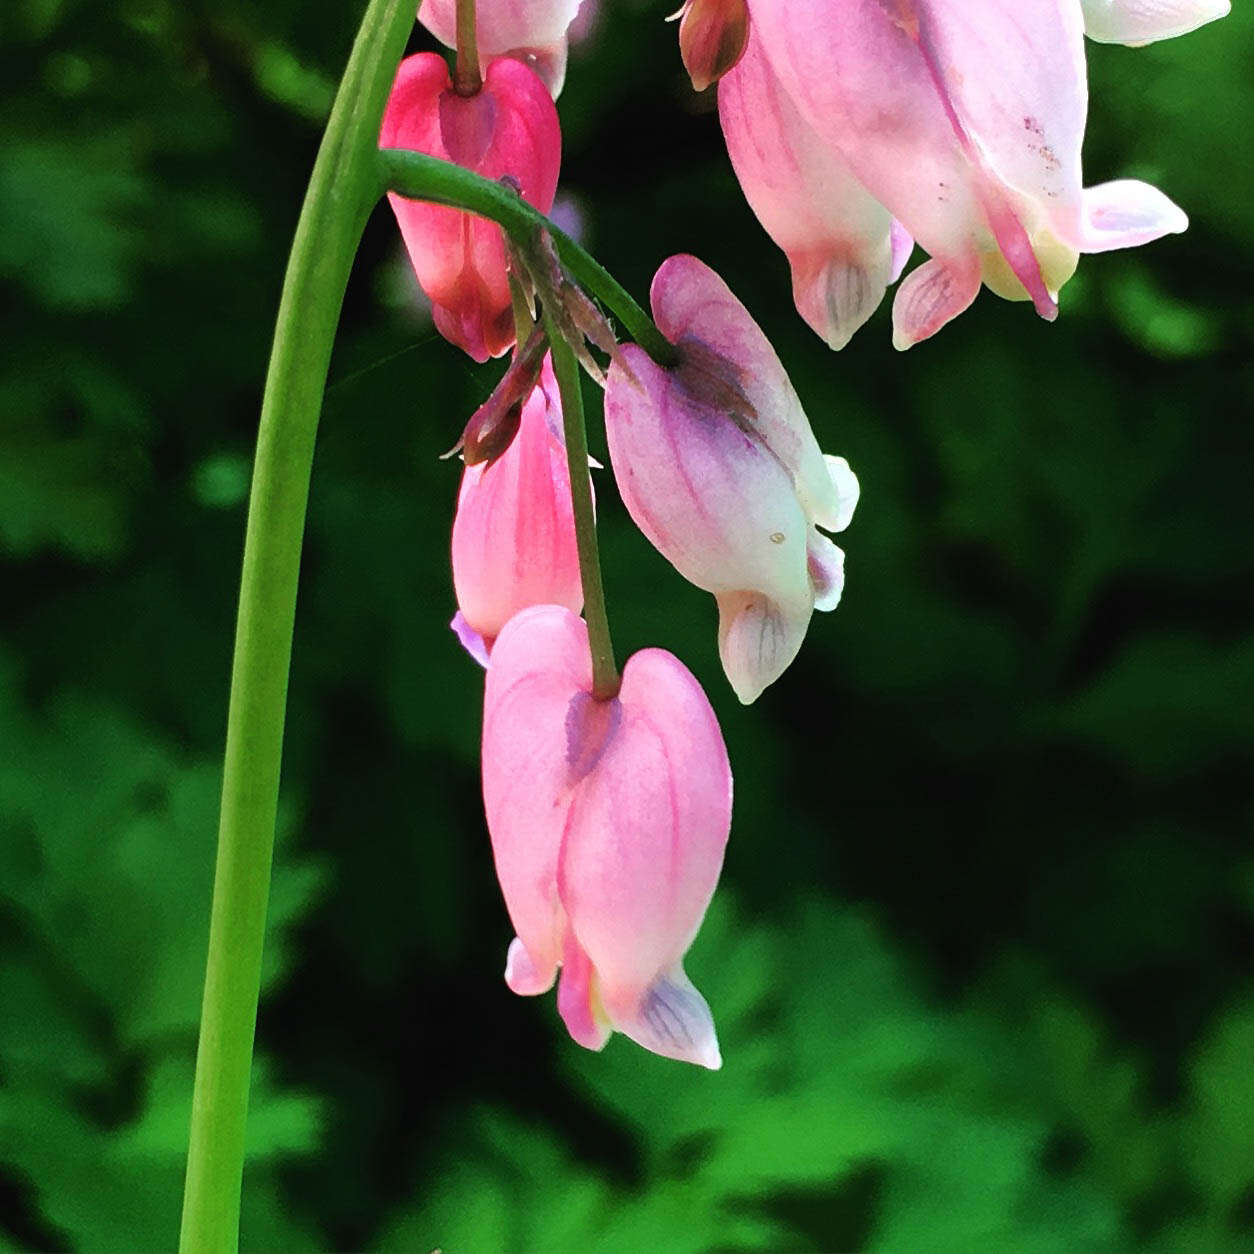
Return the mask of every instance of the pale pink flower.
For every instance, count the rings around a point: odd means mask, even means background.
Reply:
[[[583,600],[568,472],[561,432],[562,419],[559,393],[547,356],[539,382],[522,408],[519,429],[506,451],[493,461],[465,467],[452,532],[452,570],[459,611],[452,626],[471,654],[486,665],[494,641],[514,614],[536,604],[555,604],[579,613]]]
[[[932,334],[972,303],[982,281],[1004,298],[1031,300],[1043,318],[1056,317],[1058,291],[1074,271],[1079,254],[1137,245],[1186,227],[1187,219],[1165,196],[1147,184],[1123,180],[1088,189],[1082,187],[1080,153],[1087,108],[1082,16],[1077,0],[847,0],[837,7],[824,0],[754,0],[754,22],[770,64],[800,113],[822,142],[841,153],[855,177],[932,257],[900,286],[894,304],[894,343],[904,348]]]
[[[561,967],[557,1006],[573,1039],[590,1049],[601,1049],[614,1029],[655,1053],[712,1068],[722,1065],[709,1007],[685,975],[682,963],[716,887],[730,824],[732,783],[726,750],[713,711],[695,678],[671,653],[646,648],[628,659],[617,698],[594,700],[588,637],[584,621],[559,606],[541,606],[524,611],[509,621],[497,641],[486,680],[482,752],[485,809],[500,884],[517,937],[509,947],[505,981],[519,995],[547,992]]]
[[[794,300],[801,316],[832,349],[841,349],[878,306],[888,285],[898,279],[913,243],[888,212],[859,182],[838,150],[820,139],[782,88],[762,49],[760,36],[753,31],[741,62],[719,83],[719,113],[728,152],[747,201],[770,236],[787,255],[792,271]]]
[[[476,7],[476,40],[481,57],[487,60],[505,56],[524,61],[543,79],[555,98],[559,94],[564,81],[567,55],[567,31],[579,12],[580,0],[478,0]],[[451,48],[456,46],[456,0],[422,0],[418,19],[440,41]]]
[[[401,64],[383,119],[379,145],[412,150],[446,159],[493,180],[507,175],[516,181],[524,198],[543,213],[552,207],[560,168],[561,136],[556,110],[546,89],[533,72],[516,60],[501,59],[488,66],[482,89],[472,97],[462,97],[453,90],[446,61],[432,52],[407,57]],[[515,340],[504,240],[498,225],[457,209],[410,200],[391,192],[389,198],[420,285],[432,302],[435,325],[442,335],[479,362],[506,352]]]
[[[844,584],[844,554],[819,530],[840,531],[848,525],[858,498],[858,484],[845,459],[822,455],[798,398],[773,348],[745,309],[716,274],[696,258],[678,255],[663,262],[651,286],[652,313],[660,330],[679,350],[679,364],[664,369],[635,345],[622,345],[609,371],[605,400],[606,431],[616,480],[629,513],[647,537],[687,580],[715,595],[719,609],[719,647],[724,669],[739,698],[748,704],[781,675],[799,651],[814,609],[834,609]]]
[[[1081,0],[1086,35],[1098,42],[1140,45],[1185,34],[1230,12],[1230,0]]]

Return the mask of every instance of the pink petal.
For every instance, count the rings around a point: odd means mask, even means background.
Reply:
[[[573,930],[595,969],[600,998],[610,1021],[623,1031],[637,1022],[652,988],[681,961],[699,927],[718,880],[731,819],[731,773],[722,737],[710,704],[693,676],[672,654],[648,648],[628,660],[619,697],[620,721],[605,741],[598,761],[585,778],[570,816],[561,866],[560,894]]]
[[[839,150],[823,142],[799,113],[772,70],[755,29],[741,63],[719,85],[719,112],[728,152],[746,198],[771,238],[787,255],[792,268],[794,297],[799,312],[815,332],[834,349],[842,348],[876,308],[894,274],[893,218],[853,175]]]
[[[734,369],[735,382],[753,408],[753,432],[792,477],[804,507],[820,525],[826,526],[835,503],[821,452],[794,388],[768,339],[722,279],[709,267],[691,255],[676,255],[661,263],[651,286],[651,304],[657,326],[672,343],[692,342],[724,359]]]
[[[566,725],[570,704],[576,693],[591,691],[591,667],[585,624],[568,610],[552,605],[526,609],[508,623],[496,641],[486,677],[482,750],[483,788],[486,814],[498,876],[506,906],[524,952],[509,963],[526,991],[548,986],[563,955],[567,925],[557,886],[559,857],[573,797]]]
[[[452,533],[452,559],[454,582],[461,616],[472,630],[490,642],[516,613],[532,605],[555,603],[579,613],[583,599],[569,481],[564,446],[553,437],[551,423],[560,426],[560,401],[547,359],[544,376],[524,405],[518,434],[499,460],[465,468]]]
[[[519,182],[524,199],[545,213],[553,204],[560,163],[561,137],[556,111],[543,83],[518,61],[503,59],[489,65],[482,91],[467,99],[453,93],[445,59],[433,53],[413,55],[401,63],[382,123],[380,146],[404,148],[451,160],[494,180],[508,174]],[[389,198],[420,285],[432,301],[435,324],[442,334],[480,362],[507,351],[515,340],[503,238],[497,225],[454,209],[407,200],[391,192]]]

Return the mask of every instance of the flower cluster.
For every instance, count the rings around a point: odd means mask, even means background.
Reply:
[[[557,1006],[574,1040],[599,1049],[615,1030],[660,1054],[716,1068],[721,1060],[709,1007],[684,974],[683,960],[715,888],[730,827],[733,780],[712,707],[694,676],[670,652],[645,648],[616,673],[604,623],[584,440],[576,375],[553,369],[559,348],[574,372],[572,347],[604,386],[605,432],[618,491],[634,523],[681,575],[717,600],[719,657],[735,695],[749,704],[782,675],[799,651],[815,610],[834,610],[844,589],[844,554],[829,537],[851,524],[860,486],[846,459],[822,453],[799,398],[768,339],[720,277],[694,256],[673,256],[658,268],[651,291],[654,343],[616,343],[594,301],[568,275],[549,236],[508,245],[498,225],[455,209],[393,195],[391,200],[417,279],[431,300],[438,331],[478,361],[514,350],[508,369],[457,445],[465,464],[452,534],[455,632],[486,670],[482,751],[483,797],[500,885],[516,935],[506,958],[507,985],[518,994],[541,994],[559,978]],[[931,335],[970,304],[982,284],[1051,318],[1080,254],[1143,243],[1186,226],[1184,214],[1152,186],[1125,180],[1085,189],[1079,160],[1087,106],[1083,37],[1139,43],[1180,33],[1226,12],[1228,0],[687,0],[677,16],[682,59],[698,91],[719,80],[719,113],[731,160],[751,207],[790,261],[798,312],[831,347],[842,348],[902,274],[916,241],[931,257],[902,281],[893,304],[894,341],[902,348]],[[481,0],[469,25],[463,0],[425,0],[421,21],[450,48],[472,27],[479,33],[471,86],[433,52],[401,63],[379,142],[438,156],[505,184],[543,214],[554,204],[562,144],[554,99],[565,77],[567,40],[580,0]],[[610,357],[604,371],[584,338]]]

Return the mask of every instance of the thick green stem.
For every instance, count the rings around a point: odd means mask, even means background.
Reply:
[[[476,0],[456,0],[456,54],[453,80],[454,88],[458,95],[468,97],[476,95],[482,87],[482,80],[478,52],[476,26]]]
[[[531,239],[538,226],[550,233],[562,264],[578,284],[601,301],[618,319],[629,336],[660,365],[675,365],[678,355],[647,314],[620,283],[583,248],[509,188],[445,161],[416,152],[387,148],[379,154],[380,191],[391,190],[409,198],[461,208],[498,223],[510,234],[523,241]]]
[[[593,675],[593,695],[601,701],[616,696],[620,687],[620,678],[615,661],[608,621],[596,531],[595,517],[588,468],[588,448],[579,367],[574,350],[562,337],[551,312],[545,309],[544,316],[554,371],[558,384],[562,403],[565,442],[584,602],[584,614],[588,629]]]
[[[246,1119],[276,812],[295,604],[315,434],[343,295],[364,224],[378,196],[377,142],[384,105],[416,13],[413,0],[371,0],[358,34],[320,149],[302,209],[286,274],[263,402],[249,507],[230,698],[218,848],[180,1241],[181,1254],[231,1254],[237,1247]]]

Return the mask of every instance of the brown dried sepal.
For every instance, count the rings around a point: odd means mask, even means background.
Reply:
[[[696,91],[704,91],[737,65],[744,54],[748,42],[750,16],[746,0],[689,0],[680,13],[679,41],[682,60]]]
[[[460,452],[466,465],[471,466],[495,461],[508,450],[519,430],[523,406],[539,382],[547,342],[542,331],[536,328],[516,352],[509,366],[494,390],[470,418],[458,443],[443,456],[448,459]]]

